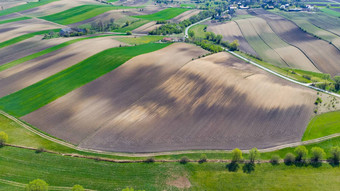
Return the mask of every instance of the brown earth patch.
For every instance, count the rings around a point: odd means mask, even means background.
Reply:
[[[210,31],[214,32],[215,34],[219,34],[223,36],[223,40],[231,42],[235,40],[238,40],[240,45],[239,49],[244,52],[255,56],[258,56],[256,52],[253,49],[248,43],[242,34],[242,33],[237,25],[234,21],[230,21],[232,22],[229,22],[221,24],[209,24],[209,26],[207,30]]]
[[[198,13],[202,11],[200,10],[191,10],[187,11],[177,16],[170,20],[173,22],[179,23],[180,22],[190,18],[191,17],[198,14]]]
[[[169,180],[167,181],[167,185],[173,186],[181,189],[187,189],[191,187],[191,184],[189,180],[186,176],[182,176],[180,177],[179,177],[173,180]]]
[[[54,136],[67,140],[84,148],[123,152],[151,152],[200,149],[232,149],[236,147],[247,149],[254,147],[263,148],[299,141],[313,112],[314,102],[316,98],[314,91],[301,87],[269,74],[226,53],[219,53],[200,59],[185,64],[179,61],[185,56],[189,59],[203,53],[194,49],[193,45],[175,44],[162,50],[136,57],[110,73],[21,118]],[[171,53],[173,46],[177,47],[175,53]]]
[[[156,24],[156,21],[152,21],[148,23],[140,27],[139,27],[132,31],[134,33],[148,34],[149,32],[158,28],[163,25],[161,24]]]
[[[12,67],[4,71],[0,72],[0,97],[4,96],[17,91],[35,83],[50,76],[67,68],[91,56],[104,50],[109,48],[116,47],[123,43],[114,40],[114,37],[102,37],[104,38],[99,38],[84,40],[70,45],[50,53],[44,55],[37,58],[18,65]]]

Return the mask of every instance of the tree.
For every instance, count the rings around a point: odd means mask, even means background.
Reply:
[[[300,162],[304,160],[305,160],[306,156],[308,155],[308,151],[305,146],[298,146],[294,151],[297,156],[296,157],[296,161]]]
[[[199,163],[203,163],[207,161],[207,156],[205,154],[201,154],[199,161]]]
[[[258,159],[260,155],[260,154],[257,148],[252,148],[249,152],[249,157],[250,163],[254,164],[256,159]]]
[[[331,157],[332,162],[335,164],[339,164],[340,156],[340,147],[338,146],[334,147],[332,147],[330,151]]]
[[[337,91],[340,90],[340,76],[335,76],[334,78],[335,84],[335,88]]]
[[[124,27],[131,25],[130,24],[129,20],[128,22],[127,20]]]
[[[311,150],[312,156],[311,161],[317,163],[319,163],[323,158],[326,155],[323,149],[319,147],[313,147]]]
[[[188,157],[184,156],[180,159],[180,163],[183,164],[185,164],[189,162],[189,161]]]
[[[238,40],[234,40],[233,42],[229,44],[229,47],[230,51],[234,51],[238,49],[239,44]]]
[[[84,191],[84,188],[80,185],[75,185],[72,187],[72,191]]]
[[[26,191],[47,191],[48,189],[48,185],[45,181],[40,179],[38,179],[31,181],[26,187]]]
[[[242,155],[242,151],[240,149],[236,148],[232,151],[232,162],[239,162],[243,159]]]
[[[4,132],[0,132],[0,147],[4,146],[7,142],[8,140],[8,135]]]
[[[284,162],[286,165],[290,165],[294,163],[295,159],[295,157],[292,153],[288,153],[285,155]]]
[[[195,36],[195,32],[193,31],[189,31],[189,33],[188,33],[190,38],[193,38]]]
[[[222,40],[223,36],[221,35],[217,35],[216,38],[215,42],[218,44],[220,44]]]
[[[132,32],[130,31],[126,31],[126,35],[132,35]]]

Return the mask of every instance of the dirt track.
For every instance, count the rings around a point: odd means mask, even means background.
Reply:
[[[209,25],[208,30],[213,32],[216,34],[220,34],[223,36],[223,40],[231,42],[235,40],[238,40],[240,45],[239,47],[241,51],[245,52],[252,55],[258,56],[258,55],[254,50],[248,43],[242,34],[239,28],[235,22],[231,21],[224,24],[213,24]]]
[[[274,32],[282,39],[288,43],[299,48],[301,50],[310,58],[318,69],[323,72],[331,74],[332,76],[340,74],[340,66],[339,62],[340,58],[340,51],[336,48],[325,41],[316,38],[304,32],[296,25],[292,22],[280,16],[273,14],[261,9],[256,9],[251,13],[266,20]]]
[[[164,75],[162,71],[168,67],[145,64],[151,59],[144,55],[146,60],[137,57],[111,73],[79,89],[24,117],[23,119],[49,133],[86,148],[123,152],[148,152],[195,149],[230,149],[237,147],[244,149],[252,147],[264,148],[281,144],[298,141],[301,137],[311,115],[315,98],[313,91],[298,87],[268,74],[225,53],[219,54],[193,61],[180,68],[173,66],[171,74]],[[110,85],[103,86],[103,81]],[[171,59],[182,58],[177,56]],[[176,75],[172,73],[177,69]]]
[[[99,38],[84,40],[70,45],[53,52],[47,54],[21,64],[15,66],[8,69],[4,71],[0,72],[0,97],[2,97],[9,94],[24,88],[35,83],[52,75],[73,65],[78,63],[83,60],[97,53],[109,48],[116,47],[123,43],[114,40],[114,37],[102,37],[104,38]]]

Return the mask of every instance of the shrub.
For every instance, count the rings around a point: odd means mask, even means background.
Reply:
[[[244,173],[250,174],[251,172],[255,171],[255,164],[250,162],[251,163],[246,163],[243,167],[242,169]]]
[[[37,148],[35,152],[37,153],[41,153],[46,151],[44,147],[40,146],[38,149]]]
[[[189,162],[189,161],[188,157],[184,156],[180,159],[180,163],[183,164],[185,164]]]
[[[338,163],[339,165],[340,155],[340,147],[338,146],[334,147],[332,147],[330,151],[331,157],[331,159],[330,157],[332,163],[337,165]]]
[[[72,191],[84,191],[84,188],[80,185],[75,185],[72,187]]]
[[[277,155],[273,155],[270,160],[270,163],[273,165],[278,165],[280,160],[280,157]]]
[[[3,132],[0,132],[0,147],[4,146],[8,141],[8,136],[5,132],[1,131]]]
[[[325,155],[325,153],[323,149],[319,147],[313,147],[311,150],[312,155],[311,160],[311,161],[315,163],[319,163],[323,158]]]
[[[235,163],[239,162],[243,160],[242,153],[242,151],[240,149],[236,148],[232,151],[232,162],[236,162]]]
[[[233,172],[237,172],[239,168],[239,164],[235,162],[231,162],[231,163],[226,165],[226,168],[229,170],[227,171]]]
[[[296,155],[296,161],[299,162],[303,162],[301,161],[305,160],[306,156],[308,155],[308,151],[305,146],[298,146],[294,151]]]
[[[48,189],[48,185],[45,181],[40,179],[37,179],[32,181],[26,186],[25,190],[28,191],[47,191]]]
[[[260,155],[260,154],[257,148],[252,148],[249,152],[249,157],[250,163],[253,163],[254,164],[256,159],[258,159]]]
[[[155,162],[155,158],[154,157],[151,157],[147,158],[144,162],[148,163],[152,163]]]
[[[207,156],[205,154],[201,154],[199,161],[199,163],[202,163],[207,162]]]
[[[284,163],[287,165],[292,165],[293,164],[295,160],[295,156],[291,153],[287,153],[284,159]]]
[[[127,31],[126,34],[127,35],[132,35],[132,32],[131,31]]]

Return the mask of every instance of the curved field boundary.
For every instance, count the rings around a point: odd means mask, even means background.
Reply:
[[[58,0],[41,0],[37,2],[32,2],[25,4],[17,6],[1,11],[0,12],[0,16],[6,15],[17,12],[23,11],[29,9],[30,9],[43,5],[56,1],[60,1]]]
[[[41,31],[31,33],[19,36],[6,41],[0,43],[0,49],[22,41],[30,38],[37,35],[40,35],[50,32],[50,31],[57,32],[61,29],[59,27],[58,29],[54,29]]]
[[[192,153],[211,152],[222,151],[220,150],[206,150],[176,151],[168,152],[146,153],[137,154],[133,153],[121,153],[101,151],[99,150],[81,148],[74,145],[58,139],[54,138],[35,129],[24,123],[20,120],[9,114],[1,110],[0,109],[0,114],[3,115],[24,128],[29,131],[43,138],[56,143],[70,148],[79,151],[98,154],[112,155],[130,157],[145,157],[165,155],[189,154]],[[340,133],[331,135],[311,140],[292,143],[263,149],[257,149],[261,152],[270,152],[275,151],[286,148],[293,147],[301,145],[305,145],[322,142],[333,138],[340,137]],[[121,160],[107,159],[112,161],[121,162],[127,162],[127,160]],[[19,146],[14,147],[36,150],[33,148]],[[69,156],[81,157],[81,155],[73,154]],[[241,150],[245,153],[249,153],[249,150]],[[222,150],[227,152],[231,152],[231,150]],[[51,152],[57,154],[57,152]],[[83,156],[84,158],[87,156]],[[10,145],[13,146],[15,145]]]
[[[3,24],[13,22],[24,20],[31,19],[31,17],[19,17],[17,18],[11,19],[0,21],[0,24]]]
[[[80,41],[95,38],[97,38],[111,36],[115,36],[115,34],[111,34],[113,35],[109,35],[95,36],[82,38],[71,40],[55,46],[49,48],[39,52],[29,55],[19,59],[13,61],[0,66],[0,72],[14,66],[25,62],[36,58],[49,53],[55,51],[72,44]]]
[[[95,5],[84,5],[76,7],[75,7],[62,12],[46,16],[39,18],[64,25],[67,25],[79,22],[96,16],[111,10],[118,9],[125,9],[132,8],[134,7],[115,6]]]

